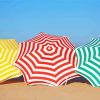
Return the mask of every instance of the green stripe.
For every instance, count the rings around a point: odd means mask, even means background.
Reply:
[[[90,48],[88,48],[89,54],[90,54],[90,56],[89,56],[89,62],[90,62],[99,68],[100,67],[100,65],[98,65],[97,63],[94,62],[95,62],[90,60],[91,59],[91,51]],[[95,56],[96,55],[96,51],[95,48],[92,47],[93,51],[94,54],[93,54],[94,56],[93,56],[94,58],[92,58],[96,60],[97,59],[98,62],[100,61],[100,59],[98,60]],[[96,58],[96,59],[95,58]]]
[[[90,67],[91,66],[87,65],[83,67],[79,67],[78,69],[85,71],[93,77],[99,82],[100,82],[100,81],[91,71],[86,69],[86,67]],[[100,74],[100,73],[98,74],[99,76]]]
[[[88,43],[83,46],[89,46],[87,47],[94,46],[100,46],[100,39],[98,38],[94,39],[93,39]]]
[[[98,77],[100,75],[100,72],[98,72],[99,71],[87,64],[84,64],[84,66],[90,68],[93,71],[98,74]],[[91,71],[85,68],[87,70],[87,72],[89,72],[91,76],[92,75],[93,77],[96,78],[96,80],[100,81],[99,79],[100,79],[100,77],[97,78]],[[80,68],[81,69],[81,68]],[[84,69],[84,68],[83,68]],[[98,79],[99,78],[99,79]]]
[[[84,60],[83,64],[89,68],[94,71],[99,75],[100,73],[98,70],[97,68],[96,70],[96,67],[100,68],[100,65],[99,65],[96,63],[90,60],[91,58],[91,53],[90,48],[87,48],[88,52],[88,55],[86,55],[86,50],[84,48],[82,49],[84,53]],[[91,66],[86,63],[86,57],[88,57],[88,62],[89,62],[95,66]],[[82,59],[82,58],[81,57],[81,59]],[[80,65],[81,65],[81,64],[80,63]]]
[[[100,47],[98,47],[98,52],[99,50],[98,55],[100,58]]]
[[[90,52],[88,51],[88,55],[86,55],[86,51],[85,48],[82,48],[84,55],[83,54],[84,58],[84,62],[86,62],[87,56],[89,61],[90,56]],[[88,50],[88,48],[86,49]]]
[[[81,75],[88,80],[91,84],[92,85],[95,87],[97,86],[93,80],[90,78],[92,77],[90,77],[86,74],[85,74],[82,72],[78,70],[77,69],[76,73]]]
[[[82,58],[82,56],[79,48],[78,50],[77,48],[77,53],[76,54],[77,56],[78,58],[78,55],[81,57],[78,59],[79,63],[78,67],[79,66],[81,66]],[[77,55],[77,54],[78,53],[79,54]]]
[[[78,72],[78,70],[80,70],[80,72],[82,75],[85,76],[93,85],[96,86],[96,83],[88,76],[83,73],[82,73],[83,70],[85,72],[87,73],[97,81],[98,84],[100,84],[100,80],[99,79],[100,77],[96,77],[90,70],[87,69],[87,67],[90,68],[92,71],[94,71],[98,76],[100,75],[100,72],[96,68],[96,67],[100,68],[100,65],[98,65],[98,64],[90,60],[91,59],[91,56],[92,54],[91,54],[91,50],[90,47],[85,47],[85,48],[83,47],[83,48],[79,48],[77,49],[76,55],[79,54],[79,57],[77,56],[79,60],[78,61],[81,61],[79,62],[78,69],[77,69],[77,72]],[[93,56],[94,55],[93,57],[95,60],[100,61],[100,59],[99,58],[96,58],[95,54],[96,55],[96,51],[95,48],[92,48],[94,52]],[[93,64],[94,66],[91,66],[86,63],[86,61],[90,62],[91,64]],[[86,49],[88,53],[88,55],[86,55]],[[84,61],[82,62],[83,56],[84,56]],[[82,55],[81,49],[82,49],[83,52],[83,55]],[[81,67],[81,65],[85,67]],[[89,58],[86,60],[87,57]],[[100,55],[100,52],[99,52],[99,55]],[[83,63],[83,64],[82,64]]]

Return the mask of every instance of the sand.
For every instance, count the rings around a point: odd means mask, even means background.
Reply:
[[[0,85],[0,100],[100,100],[100,88],[95,88],[88,84],[87,83],[75,82],[70,83],[67,85],[60,86],[56,87],[46,86],[41,85],[33,86],[26,85],[23,81],[17,81],[15,82],[6,82]]]

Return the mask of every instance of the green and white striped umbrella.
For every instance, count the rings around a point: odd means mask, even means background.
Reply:
[[[85,44],[85,46],[92,46],[97,47],[95,46],[100,46],[100,38],[98,38],[94,39],[96,38],[92,39],[89,43]]]
[[[99,87],[100,85],[100,39],[92,39],[90,42],[83,46],[75,49],[78,60],[77,68],[76,69],[76,73],[80,74],[81,75],[87,79],[92,85],[94,87]]]

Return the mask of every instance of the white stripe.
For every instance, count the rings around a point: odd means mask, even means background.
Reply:
[[[95,85],[85,76],[81,74],[80,73],[80,72],[86,75],[92,79],[97,86],[100,86],[100,84],[96,81],[94,77],[93,77],[88,73],[80,69],[76,70],[79,72],[76,73],[78,73],[87,79],[92,85],[93,86]],[[83,67],[84,67],[84,66],[83,65]]]

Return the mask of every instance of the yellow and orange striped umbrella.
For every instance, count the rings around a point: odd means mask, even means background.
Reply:
[[[12,78],[15,78],[21,76],[21,74],[20,70],[13,65],[15,60],[17,56],[19,47],[16,41],[17,40],[11,39],[0,39],[0,82],[2,82]]]

